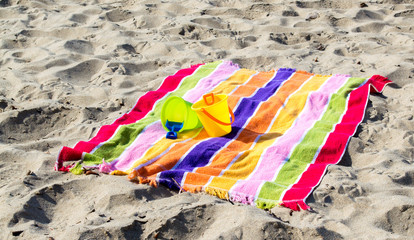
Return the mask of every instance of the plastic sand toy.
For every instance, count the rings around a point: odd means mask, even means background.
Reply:
[[[222,94],[214,95],[212,92],[203,96],[203,99],[193,104],[191,108],[195,111],[202,124],[210,137],[218,137],[223,136],[231,132],[231,125],[235,119],[234,115],[232,111],[229,107],[227,101],[227,95]],[[230,120],[230,116],[231,114],[231,122]]]
[[[187,130],[190,130],[202,127],[202,125],[195,112],[191,108],[192,103],[186,101],[180,97],[172,96],[167,99],[162,108],[161,113],[161,119],[164,129],[168,131],[166,138],[173,139],[177,139],[177,133]]]

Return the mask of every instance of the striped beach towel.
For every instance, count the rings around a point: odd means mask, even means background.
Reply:
[[[381,92],[386,84],[390,82],[387,78],[377,75],[367,78],[353,77],[341,74],[329,75],[319,75],[288,68],[283,68],[266,72],[243,69],[229,61],[217,61],[212,63],[195,65],[178,71],[165,79],[157,90],[149,92],[139,98],[133,109],[109,125],[102,126],[94,137],[88,141],[80,141],[73,148],[63,147],[59,153],[54,170],[65,171],[80,174],[90,169],[114,175],[129,175],[130,180],[155,185],[161,184],[173,189],[195,192],[203,191],[221,198],[253,205],[267,209],[280,204],[295,210],[310,208],[304,201],[321,180],[329,164],[335,164],[339,162],[351,137],[363,119],[370,92]],[[228,95],[228,103],[235,116],[231,132],[223,137],[210,138],[203,128],[179,133],[177,139],[166,139],[160,116],[162,105],[169,96],[177,96],[194,103],[205,94],[210,93]]]

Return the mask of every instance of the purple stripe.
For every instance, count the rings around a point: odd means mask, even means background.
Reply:
[[[330,96],[345,84],[346,80],[350,77],[347,75],[335,75],[329,79],[316,91],[309,94],[306,104],[301,114],[297,118],[292,126],[268,148],[264,152],[255,170],[249,178],[238,182],[230,191],[232,195],[236,196],[241,193],[241,195],[255,196],[256,191],[264,181],[271,181],[277,172],[282,163],[288,159],[292,151],[297,144],[302,141],[303,137],[308,131],[323,114],[325,112]]]
[[[163,128],[162,123],[157,121],[146,128],[128,148],[123,152],[119,158],[106,165],[106,168],[102,168],[106,173],[114,170],[120,170],[124,171],[133,166],[134,162],[142,157],[149,148],[165,136],[166,132]],[[239,69],[238,65],[234,64],[230,61],[226,61],[219,65],[215,71],[210,75],[200,80],[195,87],[188,92],[183,97],[183,99],[190,102],[194,102],[201,98],[203,94],[217,86],[221,82],[227,80],[233,73]]]
[[[291,76],[295,71],[295,69],[280,69],[277,73],[275,77],[262,88],[259,88],[253,96],[246,98],[242,98],[239,105],[234,113],[235,117],[235,121],[232,125],[232,131],[228,134],[222,137],[212,138],[201,142],[196,146],[175,166],[173,170],[163,171],[159,176],[159,182],[166,185],[171,188],[179,188],[175,182],[180,183],[185,172],[190,172],[195,168],[205,166],[218,150],[219,150],[227,143],[237,136],[246,122],[254,113],[261,102],[265,101],[274,94],[281,84]],[[176,181],[171,181],[172,177]]]

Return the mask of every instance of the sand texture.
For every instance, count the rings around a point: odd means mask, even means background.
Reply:
[[[215,0],[176,1],[172,0],[123,1],[106,0],[0,0],[0,239],[310,239],[412,239],[414,231],[414,0],[301,0],[297,1]],[[52,169],[61,146],[74,146],[78,141],[91,139],[102,125],[109,124],[132,108],[138,98],[148,91],[157,89],[165,77],[193,64],[213,61],[219,59],[231,60],[243,67],[263,71],[287,66],[320,74],[343,73],[365,78],[378,73],[394,81],[382,94],[371,96],[365,117],[356,134],[351,140],[343,159],[338,165],[330,166],[323,180],[307,201],[313,210],[296,212],[278,206],[269,212],[250,206],[233,203],[204,194],[177,193],[162,187],[156,188],[129,182],[126,177],[64,174]]]

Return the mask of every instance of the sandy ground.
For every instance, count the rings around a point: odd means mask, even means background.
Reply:
[[[77,0],[0,0],[0,239],[239,239],[411,239],[414,235],[414,125],[413,115],[414,89],[414,0],[379,0],[375,1],[325,0],[276,1],[240,0],[149,1]],[[132,108],[139,96],[158,87],[164,77],[193,64],[212,61],[219,59],[231,60],[246,68],[261,70],[290,67],[321,74],[344,73],[367,77],[378,73],[395,81],[380,95],[371,96],[365,119],[352,139],[343,159],[338,165],[330,166],[321,184],[308,199],[311,211],[293,212],[286,208],[277,207],[268,212],[249,206],[234,204],[205,194],[175,193],[163,187],[156,188],[130,183],[125,177],[65,174],[53,171],[53,164],[60,148],[92,137],[100,126],[110,123]]]

